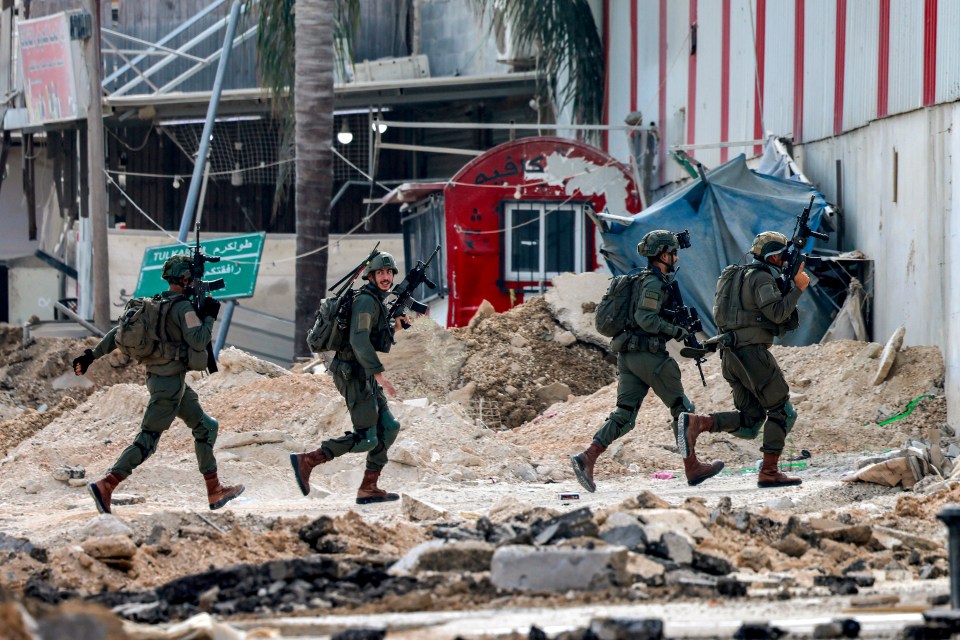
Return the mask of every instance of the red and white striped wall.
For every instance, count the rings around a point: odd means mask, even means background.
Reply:
[[[696,145],[693,155],[708,166],[715,166],[740,153],[758,154],[757,146],[709,147],[719,143],[763,139],[765,131],[792,136],[796,142],[808,142],[842,134],[881,118],[960,98],[960,2],[946,0],[603,0],[603,34],[607,71],[606,123],[620,124],[629,112],[642,111],[644,123],[657,122],[664,148],[679,145]],[[612,132],[605,141],[608,152],[626,159],[630,150],[624,135]],[[663,155],[660,160],[660,183],[681,178],[681,169]]]

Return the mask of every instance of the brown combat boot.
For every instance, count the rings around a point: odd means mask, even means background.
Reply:
[[[356,504],[367,504],[392,501],[398,500],[400,496],[394,493],[389,493],[377,487],[377,484],[381,471],[365,470],[362,482],[357,493]]]
[[[571,456],[571,463],[577,479],[580,485],[590,492],[595,492],[596,486],[593,477],[595,463],[600,454],[607,449],[598,442],[594,440],[585,451],[577,455]]]
[[[706,415],[701,415],[690,413],[682,413],[678,415],[677,428],[677,446],[682,459],[686,459],[694,454],[696,441],[700,434],[713,431],[715,423],[713,417]]]
[[[223,507],[226,503],[242,494],[245,489],[244,485],[226,486],[222,485],[218,479],[217,470],[203,474],[208,494],[209,508],[215,510]]]
[[[322,452],[320,448],[314,451],[302,453],[290,453],[290,461],[294,471],[296,480],[299,487],[304,496],[308,495],[310,491],[309,479],[313,468],[330,460]]]
[[[99,512],[108,514],[112,513],[111,508],[111,497],[114,490],[125,477],[115,472],[111,471],[102,479],[94,483],[89,483],[87,486],[89,492],[93,498]]]
[[[778,464],[780,453],[764,453],[762,463],[759,472],[758,483],[758,487],[763,488],[774,488],[779,487],[794,486],[802,484],[802,480],[798,477],[785,474],[780,472],[778,468]]]
[[[719,460],[714,460],[710,464],[702,462],[695,454],[683,459],[685,475],[689,486],[695,486],[712,477],[718,474],[725,466],[723,462]]]

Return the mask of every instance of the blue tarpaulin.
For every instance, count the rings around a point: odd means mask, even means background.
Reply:
[[[602,233],[602,252],[613,274],[618,275],[646,266],[646,258],[639,257],[636,248],[643,235],[652,230],[690,231],[692,247],[681,251],[677,278],[685,303],[697,307],[708,336],[716,333],[712,310],[717,280],[723,268],[734,263],[746,264],[754,260],[748,252],[754,238],[760,232],[770,230],[792,236],[797,217],[808,204],[811,196],[815,196],[809,223],[811,230],[818,230],[827,201],[812,186],[797,181],[760,174],[747,168],[744,155],[740,156],[706,173],[706,181],[699,179],[634,215],[630,224],[607,221],[608,231]],[[812,284],[799,299],[800,328],[787,334],[779,343],[798,346],[818,342],[829,326],[834,308],[824,292]],[[812,238],[805,249],[812,250]]]

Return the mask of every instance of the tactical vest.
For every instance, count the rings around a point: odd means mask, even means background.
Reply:
[[[380,297],[364,287],[357,291],[354,297],[354,304],[358,295],[365,294],[375,299],[378,305],[380,313],[375,325],[370,328],[370,341],[375,351],[387,354],[394,343],[394,336],[395,330],[389,318],[389,311]],[[355,358],[349,339],[343,339],[341,347],[337,351],[339,358],[347,360],[354,360]],[[349,332],[349,328],[344,333],[345,337]]]
[[[661,290],[661,294],[666,297],[661,301],[660,309],[656,315],[672,323],[670,312],[675,308],[675,303],[669,292],[669,288],[658,274],[660,272],[650,268],[646,268],[639,274],[637,291],[638,296],[642,296],[647,282],[649,278],[653,278],[657,280]],[[642,335],[651,335],[637,328],[636,332]],[[643,302],[641,297],[639,297],[636,303],[642,306]]]
[[[728,265],[722,272],[718,281],[713,310],[713,316],[718,328],[721,333],[747,328],[762,328],[777,333],[778,325],[769,320],[757,309],[749,310],[744,307],[742,297],[742,288],[749,273],[759,268],[764,268],[764,264],[738,265]]]

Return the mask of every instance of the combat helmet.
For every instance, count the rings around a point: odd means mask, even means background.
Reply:
[[[757,235],[754,240],[751,248],[751,252],[758,260],[765,260],[769,257],[781,253],[787,248],[789,241],[785,235],[781,233],[773,231],[766,231]]]
[[[644,235],[637,247],[638,255],[650,258],[655,257],[664,251],[671,251],[679,248],[679,243],[675,234],[667,230],[653,230]]]
[[[384,252],[380,252],[367,264],[362,273],[361,277],[365,279],[369,276],[369,274],[381,269],[390,269],[396,275],[398,271],[395,260],[391,254]]]
[[[163,265],[161,277],[168,282],[177,282],[182,278],[186,276],[192,276],[191,261],[189,257],[185,255],[176,255],[167,259]]]

